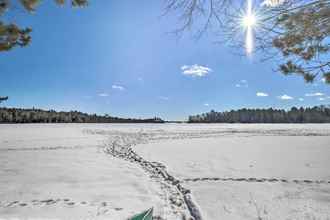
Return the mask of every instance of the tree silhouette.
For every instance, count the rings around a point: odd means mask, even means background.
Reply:
[[[32,108],[33,109],[8,108],[0,108],[0,123],[163,123],[164,121],[160,118],[156,117],[147,119],[121,118],[117,117],[113,117],[108,115],[104,115],[88,114],[76,111],[65,112],[63,111],[59,112],[52,110],[44,110]],[[6,96],[2,98],[7,98]]]
[[[1,18],[0,23],[0,52],[8,51],[18,46],[23,47],[27,46],[31,42],[31,38],[30,34],[32,30],[30,27],[24,28],[19,27],[17,24],[13,23],[5,24]],[[11,0],[0,0],[0,16],[3,18],[4,15],[12,10],[21,10],[21,9],[25,12],[30,13],[34,12],[39,4],[40,4],[41,0],[21,0],[17,1]],[[88,5],[88,0],[70,0],[71,6],[74,7],[82,7]],[[67,2],[64,0],[54,0],[59,5],[63,5]]]
[[[267,109],[249,109],[243,108],[243,109],[227,111],[223,112],[217,112],[213,110],[210,112],[199,115],[189,116],[188,122],[191,123],[330,123],[330,106],[324,106],[322,105],[311,108],[308,107],[306,108],[301,107],[301,108],[292,107],[290,110],[276,109],[271,108]]]

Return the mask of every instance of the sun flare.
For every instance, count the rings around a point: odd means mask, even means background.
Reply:
[[[257,22],[256,17],[254,14],[248,14],[244,16],[243,19],[243,26],[249,28],[249,27],[253,27],[255,26]]]
[[[242,15],[242,20],[241,22],[243,27],[244,27],[246,35],[245,44],[246,52],[247,54],[251,54],[253,52],[254,42],[253,30],[257,24],[257,17],[254,11],[253,10],[253,0],[247,0],[247,6],[243,16]]]

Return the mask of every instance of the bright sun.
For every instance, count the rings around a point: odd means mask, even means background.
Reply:
[[[243,26],[247,27],[247,28],[255,26],[257,22],[256,16],[253,14],[248,14],[244,16],[243,19]]]
[[[254,44],[254,39],[253,32],[254,28],[257,24],[257,18],[254,11],[252,6],[253,2],[253,0],[247,0],[247,7],[245,12],[243,16],[242,17],[242,21],[241,21],[246,33],[245,45],[247,54],[251,54],[253,52]]]

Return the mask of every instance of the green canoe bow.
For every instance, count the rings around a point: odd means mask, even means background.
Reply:
[[[151,220],[153,219],[152,215],[153,217],[153,208],[148,209],[150,210],[145,211],[142,213],[136,215],[129,219],[130,220]]]

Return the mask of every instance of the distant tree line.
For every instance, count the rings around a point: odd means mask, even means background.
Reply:
[[[276,109],[271,108],[267,109],[249,109],[243,108],[243,109],[227,111],[223,112],[217,112],[213,110],[207,113],[199,114],[200,115],[189,116],[188,122],[191,123],[330,123],[330,106],[317,106],[313,107],[301,108],[292,107],[290,110]]]
[[[65,112],[63,111],[58,112],[53,110],[30,109],[12,108],[0,108],[0,123],[162,123],[164,122],[161,118],[139,119],[124,118],[114,117],[107,115],[102,116],[94,114],[89,114],[76,111]]]

